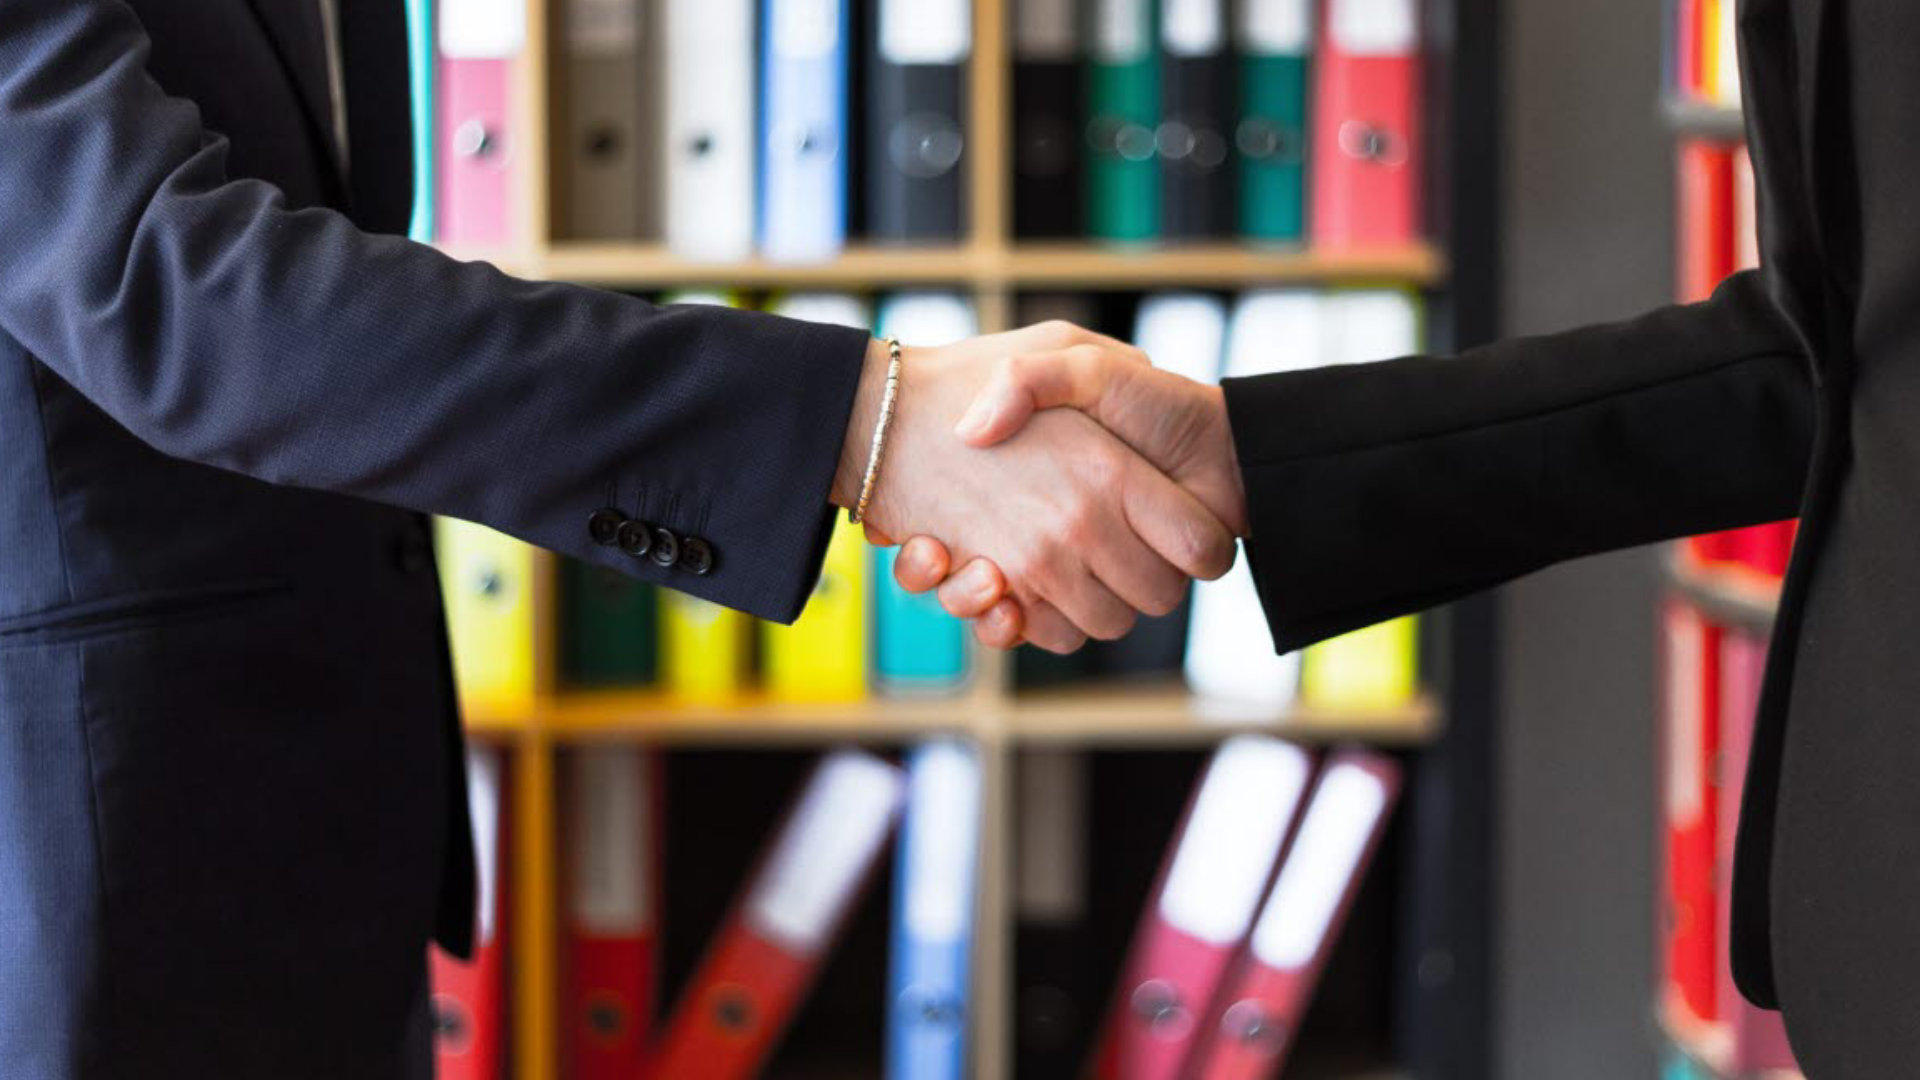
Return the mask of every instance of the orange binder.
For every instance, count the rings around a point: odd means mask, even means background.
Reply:
[[[900,811],[905,779],[901,769],[863,752],[846,750],[831,753],[816,770],[677,1005],[652,1063],[652,1076],[706,1080],[742,1080],[757,1074],[800,1005],[841,924],[879,860]]]
[[[497,1080],[503,1074],[506,1014],[502,845],[503,830],[501,756],[498,750],[473,745],[467,752],[468,786],[475,847],[477,892],[474,957],[464,962],[434,947],[429,954],[429,973],[437,1075],[443,1080]]]
[[[1310,166],[1312,239],[1316,245],[1333,248],[1379,247],[1411,243],[1420,235],[1424,139],[1420,117],[1420,4],[1415,0],[1329,0],[1320,37]]]
[[[1375,752],[1355,749],[1336,752],[1321,770],[1277,878],[1221,996],[1202,1027],[1201,1044],[1186,1075],[1197,1080],[1258,1080],[1276,1075],[1283,1066],[1324,967],[1387,822],[1399,788],[1399,767],[1391,758]]]
[[[1668,997],[1684,1006],[1695,1020],[1711,1021],[1717,1018],[1716,984],[1717,916],[1714,890],[1717,812],[1714,775],[1719,748],[1719,630],[1681,600],[1670,603],[1665,619],[1664,814],[1666,845],[1666,898],[1664,928]]]
[[[599,747],[580,751],[568,759],[568,887],[566,915],[567,959],[565,999],[568,1075],[576,1080],[631,1080],[643,1066],[644,1045],[653,1015],[655,982],[659,789],[656,761],[647,751],[629,747]]]

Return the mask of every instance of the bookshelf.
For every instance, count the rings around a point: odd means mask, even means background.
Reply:
[[[534,577],[535,685],[529,700],[468,704],[469,733],[508,752],[511,1075],[527,1080],[561,1076],[558,760],[571,748],[617,741],[669,748],[818,749],[849,742],[890,749],[936,734],[966,735],[979,748],[985,795],[976,919],[970,1075],[986,1080],[1012,1077],[1013,1014],[1010,780],[1013,756],[1030,745],[1098,749],[1201,749],[1237,732],[1260,731],[1319,745],[1353,740],[1393,749],[1409,760],[1412,868],[1404,872],[1397,916],[1407,955],[1394,971],[1396,1034],[1392,1057],[1415,1065],[1383,1071],[1380,1056],[1313,1072],[1340,1078],[1485,1076],[1491,1017],[1490,933],[1493,620],[1491,604],[1473,600],[1431,620],[1423,666],[1432,684],[1413,701],[1373,709],[1233,708],[1197,699],[1175,683],[1094,683],[1016,694],[1008,657],[975,652],[971,684],[956,696],[798,704],[749,693],[721,701],[686,701],[648,690],[571,690],[558,676],[557,557],[537,552]],[[973,50],[968,69],[967,233],[949,247],[895,247],[856,242],[829,261],[707,263],[685,259],[659,244],[559,239],[561,150],[553,136],[563,54],[554,29],[559,0],[525,0],[529,26],[522,61],[516,66],[512,110],[521,138],[511,163],[517,240],[504,248],[448,250],[519,276],[642,292],[716,286],[757,290],[820,289],[879,292],[914,286],[952,287],[972,297],[986,331],[1010,327],[1015,296],[1027,290],[1123,291],[1185,287],[1230,290],[1281,284],[1397,284],[1427,293],[1436,349],[1470,345],[1490,336],[1493,324],[1494,14],[1493,0],[1456,0],[1426,5],[1447,26],[1430,34],[1430,100],[1449,102],[1450,116],[1434,118],[1436,240],[1393,249],[1332,252],[1231,243],[1128,246],[1012,239],[1010,0],[973,0]]]
[[[1663,944],[1668,959],[1653,1006],[1655,1037],[1666,1055],[1665,1076],[1689,1080],[1798,1080],[1777,1015],[1754,1009],[1738,998],[1728,979],[1729,854],[1768,645],[1776,619],[1790,534],[1778,533],[1765,544],[1755,536],[1777,524],[1675,542],[1662,562],[1664,602],[1671,606],[1661,632],[1667,785],[1661,816],[1667,868],[1658,893],[1670,921]],[[1757,239],[1742,257],[1742,241],[1755,237],[1750,185],[1741,181],[1746,138],[1745,117],[1726,63],[1687,63],[1675,55],[1660,111],[1681,166],[1678,230],[1683,294],[1695,293],[1710,280],[1758,262]],[[1711,947],[1673,918],[1702,899],[1713,903]],[[1682,8],[1669,11],[1674,50],[1690,36],[1679,24]],[[1730,179],[1702,167],[1731,153]],[[1698,65],[1701,85],[1681,86],[1682,71]],[[1694,767],[1673,764],[1704,748],[1708,755]],[[1692,811],[1684,808],[1686,791],[1698,792]],[[1708,851],[1698,851],[1695,835],[1704,830]],[[1732,49],[1731,37],[1702,51]]]

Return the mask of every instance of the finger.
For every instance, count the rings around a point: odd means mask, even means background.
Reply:
[[[955,428],[957,436],[976,448],[994,445],[1020,430],[1036,411],[1065,406],[1091,412],[1097,408],[1106,385],[1111,351],[1094,345],[1078,345],[1052,352],[1013,357],[1002,361]]]
[[[985,647],[1003,650],[1012,649],[1021,643],[1022,637],[1023,612],[1019,603],[1011,598],[1003,598],[982,616],[972,622],[972,626],[975,637]]]
[[[1086,566],[1075,558],[1046,576],[1046,586],[1040,595],[1086,635],[1103,640],[1116,640],[1130,631],[1136,620],[1136,610],[1098,580]]]
[[[896,542],[869,522],[863,522],[862,525],[866,541],[872,546],[881,547],[891,547],[896,546]]]
[[[1088,568],[1099,581],[1124,603],[1141,614],[1159,616],[1170,614],[1186,596],[1191,575],[1183,572],[1142,539],[1117,508],[1111,521],[1091,531],[1101,540],[1087,551]]]
[[[1026,641],[1046,651],[1061,655],[1071,654],[1086,644],[1087,636],[1060,612],[1044,600],[1032,600],[1023,603],[1025,617],[1024,634]]]
[[[1140,539],[1183,574],[1203,580],[1216,580],[1232,568],[1237,551],[1233,533],[1189,492],[1140,458],[1131,459],[1122,475],[1121,503],[1126,521]]]
[[[975,558],[939,585],[939,598],[941,605],[949,614],[962,619],[971,619],[983,616],[1003,599],[1008,591],[1005,577],[995,563],[983,558]]]
[[[940,585],[949,575],[951,568],[951,556],[945,545],[930,537],[917,536],[908,540],[895,559],[893,570],[895,580],[904,591],[913,594],[925,593]]]

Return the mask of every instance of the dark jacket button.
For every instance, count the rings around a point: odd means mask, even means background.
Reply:
[[[612,546],[617,542],[620,528],[628,520],[619,510],[611,508],[602,508],[591,515],[588,524],[589,534],[594,543],[603,546]]]
[[[650,556],[655,563],[662,567],[674,567],[680,556],[681,540],[675,533],[663,527],[655,527],[652,531],[652,545]]]
[[[619,548],[630,556],[637,558],[647,556],[654,543],[652,530],[643,522],[635,520],[626,520],[618,527],[616,538]]]
[[[683,570],[696,576],[704,576],[711,572],[714,562],[714,554],[710,545],[703,539],[696,537],[689,537],[682,540],[678,566]]]

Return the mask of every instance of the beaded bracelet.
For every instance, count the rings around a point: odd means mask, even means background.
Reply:
[[[886,339],[889,352],[889,363],[879,415],[876,424],[870,454],[857,503],[850,513],[850,521],[856,525],[863,521],[877,483],[886,441],[896,404],[902,365],[902,349],[897,339]]]

